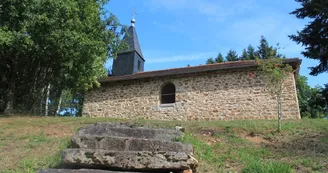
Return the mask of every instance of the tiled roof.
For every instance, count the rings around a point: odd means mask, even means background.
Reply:
[[[108,77],[100,79],[99,80],[100,83],[104,83],[111,82],[129,80],[140,79],[158,77],[169,76],[183,74],[194,73],[212,71],[217,71],[221,70],[234,69],[251,67],[255,67],[257,66],[254,60],[242,60],[244,61],[240,61],[228,62],[220,63],[204,65],[188,67],[178,68],[169,69],[153,71],[140,72],[132,75]],[[289,59],[284,59],[284,63],[287,63],[291,65],[294,69],[298,69],[299,68],[301,63],[301,59],[295,58],[287,58]],[[296,70],[296,73],[298,73],[298,70]]]

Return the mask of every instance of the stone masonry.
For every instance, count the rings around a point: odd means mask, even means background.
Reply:
[[[67,173],[71,172],[98,173],[134,173],[138,172],[159,173],[173,173],[196,172],[198,162],[193,156],[193,148],[192,144],[177,142],[177,140],[182,138],[184,134],[178,130],[141,127],[124,123],[96,123],[79,129],[76,135],[72,137],[70,148],[62,150],[62,161],[59,169],[51,169],[41,170],[37,173]]]
[[[250,71],[256,75],[256,67],[244,68],[202,72],[175,75],[171,75],[141,79],[126,80],[103,83],[101,87],[93,89],[85,94],[83,116],[88,117],[104,117],[134,119],[149,119],[172,120],[222,120],[245,119],[274,119],[278,117],[276,111],[277,105],[276,100],[267,90],[265,86],[265,81],[259,77],[253,78],[249,76]],[[300,115],[296,93],[295,78],[294,74],[290,74],[289,78],[285,81],[282,99],[283,119],[299,119]],[[171,104],[160,104],[160,97],[161,87],[167,82],[172,82],[176,88],[176,102]]]

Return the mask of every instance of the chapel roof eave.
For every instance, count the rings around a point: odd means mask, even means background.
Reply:
[[[252,67],[256,67],[258,66],[255,61],[256,60],[242,60],[244,61],[240,61],[228,62],[220,63],[204,65],[188,67],[178,68],[160,70],[152,71],[141,72],[131,75],[108,77],[102,78],[98,80],[101,83],[107,83],[119,81],[134,80],[150,78],[159,77],[170,76],[186,74],[195,73],[226,70],[233,69],[247,68]],[[302,60],[298,58],[286,58],[283,63],[287,63],[292,66],[295,71],[294,73],[296,77],[297,76],[299,72],[300,67]]]

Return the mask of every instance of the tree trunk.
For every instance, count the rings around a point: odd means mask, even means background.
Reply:
[[[282,109],[281,105],[282,105],[281,101],[282,85],[283,84],[282,82],[280,86],[279,84],[278,92],[276,93],[277,97],[277,101],[278,113],[278,131],[280,134],[281,129],[281,125],[282,113]]]
[[[41,93],[40,107],[40,116],[44,115],[43,114],[43,106],[44,92],[44,88],[42,88]]]
[[[13,110],[14,98],[13,88],[9,89],[8,88],[7,98],[6,109],[5,107],[4,113],[5,115],[9,115],[13,114]]]
[[[59,98],[56,112],[56,116],[59,115],[61,106],[62,98],[62,92],[60,92],[60,94]]]
[[[45,108],[45,116],[48,116],[49,108],[48,109],[49,103],[50,89],[50,84],[48,84],[47,91],[46,99]]]
[[[278,101],[278,131],[280,134],[281,128],[281,120],[282,116],[281,105],[281,101],[279,96]]]
[[[12,68],[8,84],[7,93],[7,100],[6,107],[4,111],[5,116],[6,115],[10,115],[13,114],[14,99],[14,95],[16,86],[15,83],[16,85],[17,68],[17,64],[13,59],[12,64]]]

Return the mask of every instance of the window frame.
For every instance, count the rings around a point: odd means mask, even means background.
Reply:
[[[166,83],[162,84],[160,91],[160,104],[163,105],[174,105],[176,102],[176,85],[175,87],[174,83],[170,82],[164,82]],[[171,91],[170,90],[174,90],[173,91],[172,93],[167,93]],[[164,101],[163,96],[167,98]],[[165,92],[164,90],[169,90]]]

